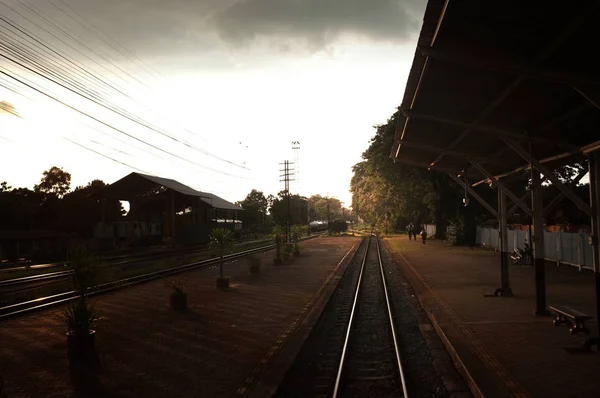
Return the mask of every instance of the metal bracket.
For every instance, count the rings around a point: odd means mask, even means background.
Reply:
[[[492,184],[505,193],[511,200],[525,211],[528,215],[533,216],[531,209],[519,198],[511,191],[501,182],[496,178],[488,171],[475,161],[471,159],[468,160],[473,166],[490,180]]]
[[[499,218],[499,213],[482,198],[473,190],[469,184],[467,184],[454,174],[452,173],[447,173],[450,177],[465,189],[466,189],[468,193],[472,196],[488,210],[494,217]]]
[[[573,193],[574,192],[557,178],[552,171],[535,159],[531,158],[530,154],[517,143],[514,141],[506,137],[498,137],[501,139],[516,153],[525,160],[532,163],[533,167],[543,174],[546,178],[550,180],[554,186],[555,186],[581,210],[591,217],[593,213],[591,207]]]

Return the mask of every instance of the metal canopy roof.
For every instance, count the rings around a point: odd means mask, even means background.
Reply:
[[[583,156],[583,147],[600,140],[600,75],[600,60],[593,54],[600,32],[599,1],[583,0],[567,6],[562,2],[507,0],[500,2],[486,2],[471,0],[429,0],[401,108],[404,115],[400,117],[391,156],[398,161],[457,174],[466,172],[469,178],[486,179],[480,168],[473,167],[473,160],[494,176],[503,176],[526,168],[529,162],[506,143],[508,139],[528,152],[530,141],[533,158],[552,167],[571,162]]]
[[[158,194],[167,189],[170,189],[183,195],[197,197],[204,202],[214,208],[232,210],[242,210],[242,208],[211,193],[198,191],[175,180],[143,174],[135,172],[133,172],[105,188],[102,193],[103,196],[124,200],[131,199],[137,197]]]

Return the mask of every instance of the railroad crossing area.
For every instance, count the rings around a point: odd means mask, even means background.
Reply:
[[[433,325],[444,337],[446,345],[477,395],[488,397],[596,397],[600,388],[598,373],[600,366],[600,355],[595,351],[584,353],[579,350],[587,337],[585,333],[570,335],[568,325],[553,325],[554,316],[534,316],[536,301],[533,266],[510,266],[509,275],[514,297],[502,297],[491,295],[499,282],[498,252],[449,246],[441,242],[431,241],[424,245],[419,242],[411,241],[405,236],[386,237],[386,245],[392,250],[395,261],[409,282],[423,307],[433,321]],[[594,274],[589,271],[579,271],[576,267],[560,266],[546,262],[548,306],[565,306],[593,316],[595,312]],[[585,323],[590,330],[595,330],[595,318]]]
[[[97,362],[70,366],[67,354],[66,333],[61,306],[0,322],[0,374],[5,382],[1,397],[214,397],[243,396],[255,386],[266,365],[288,354],[279,351],[303,320],[322,309],[322,302],[331,292],[332,282],[342,271],[361,241],[358,237],[321,237],[301,243],[301,255],[280,266],[272,266],[273,251],[262,254],[262,266],[259,274],[250,275],[245,258],[225,263],[225,273],[232,278],[229,291],[216,290],[214,280],[219,268],[200,269],[129,287],[94,298],[95,306],[103,318],[97,328]],[[183,281],[188,295],[188,312],[175,313],[169,307],[169,295],[172,289],[166,281]]]

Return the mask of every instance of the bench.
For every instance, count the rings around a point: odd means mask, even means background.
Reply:
[[[571,327],[569,332],[573,335],[576,335],[577,333],[582,332],[588,335],[590,334],[589,329],[585,326],[585,322],[593,318],[588,315],[570,307],[566,306],[550,306],[549,309],[555,313],[557,317],[553,322],[554,326],[558,326],[562,324],[567,324]]]

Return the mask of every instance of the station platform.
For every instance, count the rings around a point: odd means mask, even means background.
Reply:
[[[600,393],[600,356],[596,351],[587,354],[573,353],[568,349],[580,347],[586,339],[585,333],[571,337],[567,326],[553,326],[553,316],[535,316],[534,267],[510,266],[509,274],[514,297],[489,297],[500,284],[500,254],[484,250],[450,246],[440,241],[428,241],[424,246],[421,241],[410,241],[406,235],[386,237],[386,244],[393,254],[395,264],[400,267],[458,368],[462,370],[474,396],[497,397],[597,397]],[[593,273],[575,268],[546,263],[547,304],[568,305],[595,317],[595,299]],[[596,319],[586,323],[593,335],[596,331]]]
[[[246,259],[236,260],[225,264],[225,274],[231,277],[231,288],[227,291],[217,290],[214,279],[218,273],[218,267],[195,270],[164,279],[127,288],[92,299],[103,318],[97,328],[98,363],[94,366],[70,366],[66,348],[65,325],[58,307],[0,323],[0,374],[4,380],[4,389],[0,397],[215,397],[248,396],[258,389],[266,393],[271,390],[278,377],[276,369],[283,369],[293,361],[294,350],[289,346],[296,344],[298,350],[304,339],[296,334],[299,326],[315,321],[342,271],[361,241],[359,237],[321,237],[301,243],[301,256],[282,266],[272,266],[273,252],[263,253],[260,274],[250,275]],[[188,295],[188,312],[174,313],[169,307],[169,295],[172,289],[166,281],[183,281]],[[263,375],[270,368],[268,378]]]

